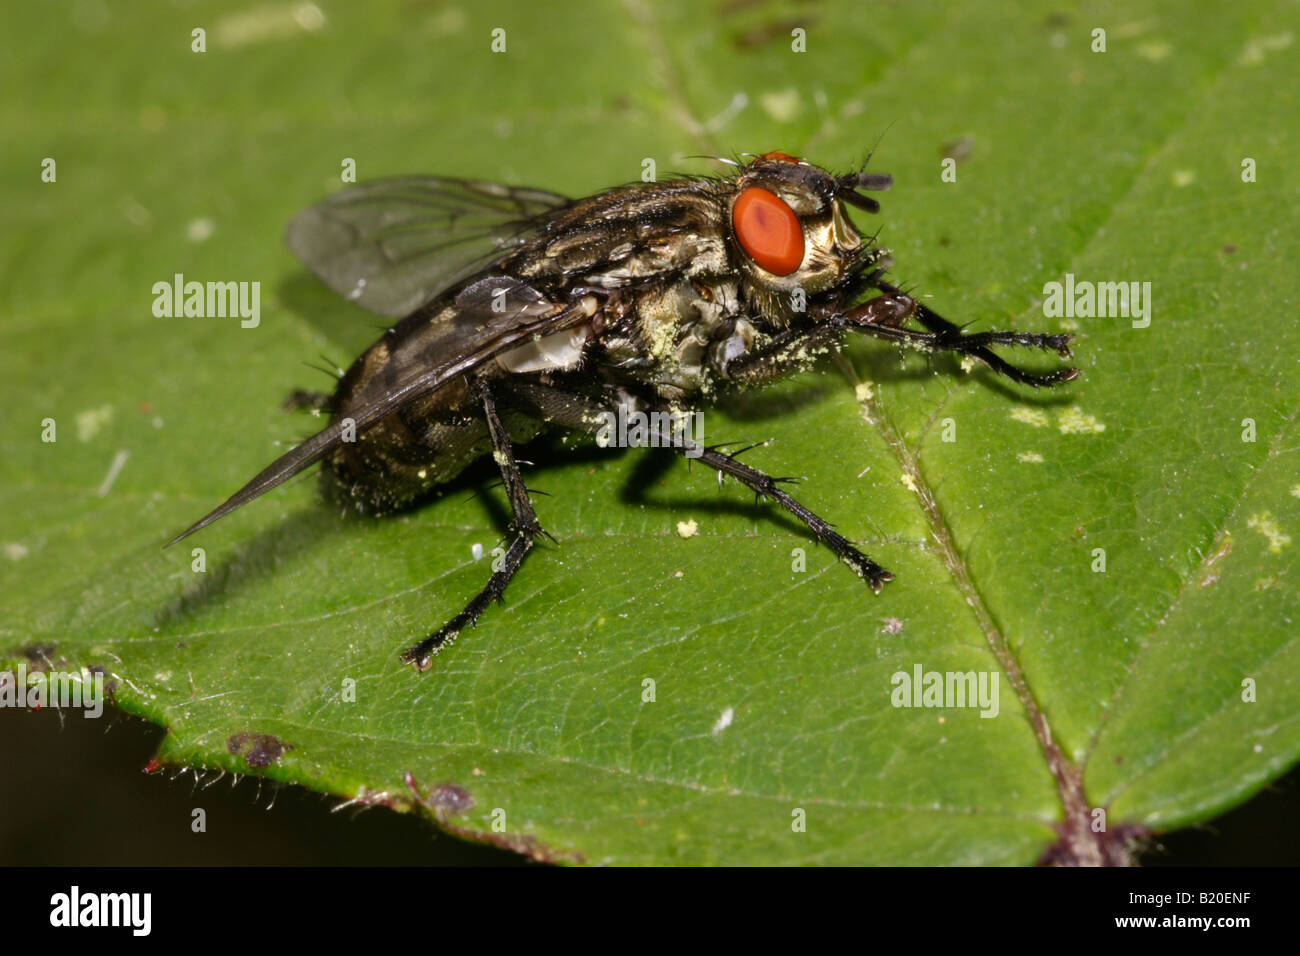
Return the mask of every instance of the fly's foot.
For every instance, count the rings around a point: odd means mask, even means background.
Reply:
[[[854,549],[840,556],[843,560],[859,577],[863,579],[875,594],[881,593],[884,584],[894,579],[894,574],[879,565],[861,553]]]
[[[413,666],[416,671],[423,672],[430,670],[433,657],[444,647],[452,643],[458,635],[460,628],[455,626],[455,620],[414,646],[402,652],[401,657],[402,662]]]

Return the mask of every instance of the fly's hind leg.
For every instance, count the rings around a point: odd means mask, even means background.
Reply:
[[[894,576],[857,549],[826,521],[798,501],[780,486],[796,479],[772,477],[714,448],[706,448],[679,434],[659,430],[657,436],[659,447],[670,447],[689,459],[697,459],[721,473],[732,476],[759,495],[774,501],[804,524],[878,594]],[[582,431],[595,432],[615,410],[581,396],[565,393],[559,390],[522,383],[515,387],[515,396],[533,405],[537,413],[546,420]]]
[[[498,413],[488,385],[483,385],[480,393],[483,411],[488,427],[494,452],[512,508],[514,538],[494,569],[485,587],[448,623],[402,654],[402,660],[423,671],[430,667],[433,655],[456,638],[464,628],[473,624],[493,601],[501,598],[507,586],[532,548],[536,537],[543,532],[538,522],[514,455],[511,441]]]

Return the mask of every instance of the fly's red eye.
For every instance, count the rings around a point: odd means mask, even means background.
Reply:
[[[801,225],[793,210],[774,193],[759,187],[749,187],[742,192],[733,205],[732,219],[734,232],[745,253],[758,265],[769,272],[779,276],[789,275],[798,269],[804,257],[805,245]]]
[[[777,161],[793,163],[799,163],[798,159],[788,154],[777,151],[761,154],[760,159],[771,161]]]

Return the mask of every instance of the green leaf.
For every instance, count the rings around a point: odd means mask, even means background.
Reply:
[[[1300,503],[1296,300],[1294,4],[1258,2],[1219,6],[1208,24],[1176,2],[1109,3],[1028,13],[1025,5],[627,3],[618,6],[345,4],[271,5],[242,11],[126,5],[7,9],[6,99],[0,296],[6,412],[0,434],[1,651],[12,663],[106,670],[117,706],[167,726],[162,762],[268,776],[346,798],[424,811],[453,832],[552,860],[597,863],[1016,863],[1123,859],[1130,838],[1208,820],[1283,773],[1300,753],[1297,567]],[[428,505],[394,520],[341,520],[300,480],[165,553],[159,544],[223,498],[315,423],[276,409],[293,388],[322,388],[316,355],[344,365],[376,336],[373,321],[308,278],[280,243],[289,217],[337,186],[341,161],[355,158],[360,178],[433,171],[584,193],[657,169],[714,172],[690,154],[784,149],[835,169],[857,162],[879,140],[871,167],[896,176],[878,221],[900,280],[948,318],[983,329],[1074,330],[1082,380],[1054,394],[1030,394],[950,362],[857,341],[845,353],[855,381],[834,364],[705,413],[708,440],[772,440],[745,459],[772,474],[805,476],[797,495],[897,575],[876,597],[779,511],[655,451],[537,450],[538,516],[559,541],[536,549],[506,598],[420,676],[398,663],[397,652],[450,617],[482,585],[506,515],[489,461]],[[261,281],[261,320],[153,317],[151,286],[178,273],[195,280]],[[1044,285],[1065,278],[1151,283],[1151,320],[1044,316]],[[998,675],[999,711],[892,707],[893,675],[916,669]],[[941,159],[957,152],[956,182],[941,180]],[[206,28],[207,52],[190,52],[193,28]],[[206,549],[206,572],[193,572],[190,546]],[[40,181],[43,158],[57,160],[57,182]],[[506,29],[507,52],[490,52],[495,27]],[[791,52],[794,28],[806,29],[807,53]]]

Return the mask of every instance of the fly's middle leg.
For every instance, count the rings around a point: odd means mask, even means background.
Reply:
[[[484,383],[480,392],[482,407],[494,449],[494,457],[500,469],[513,514],[512,529],[514,536],[483,589],[449,622],[417,644],[402,653],[402,660],[413,665],[419,670],[426,670],[430,667],[433,655],[456,638],[464,628],[473,624],[494,600],[499,600],[542,530],[538,521],[513,452],[512,443],[497,410],[489,387]]]
[[[894,576],[857,549],[825,520],[791,496],[781,485],[797,479],[772,477],[714,448],[706,448],[670,431],[658,430],[657,439],[660,447],[669,447],[691,459],[696,459],[724,474],[732,476],[759,495],[774,501],[804,524],[877,593]],[[605,420],[602,416],[614,410],[580,396],[564,393],[557,389],[521,384],[515,387],[515,395],[531,405],[549,420],[579,430],[595,432],[597,423]]]
[[[756,387],[781,378],[796,370],[810,366],[819,354],[838,347],[846,330],[869,325],[898,330],[915,312],[916,302],[902,293],[880,295],[848,311],[836,309],[811,325],[789,329],[776,336],[762,348],[731,360],[722,371],[725,378],[737,387]]]
[[[774,501],[802,522],[864,581],[876,593],[880,593],[884,584],[895,576],[857,549],[825,520],[802,504],[781,487],[782,483],[797,480],[792,478],[775,478],[713,448],[702,447],[678,440],[673,443],[674,449],[690,458],[696,458],[721,473],[732,476],[758,494]],[[661,444],[669,444],[671,436],[660,434]]]

